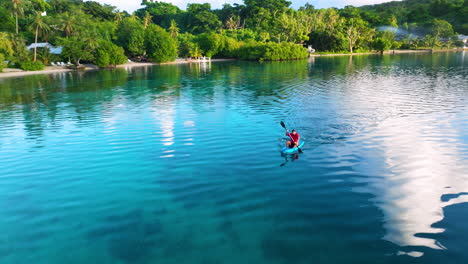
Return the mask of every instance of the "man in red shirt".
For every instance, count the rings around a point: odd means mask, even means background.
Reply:
[[[286,134],[290,139],[290,141],[287,141],[286,146],[290,148],[294,148],[299,146],[300,139],[300,135],[294,130],[293,129],[291,133],[290,134],[288,130],[286,133]]]

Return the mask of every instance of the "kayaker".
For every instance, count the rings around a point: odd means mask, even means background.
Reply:
[[[287,129],[286,134],[290,139],[291,140],[287,141],[286,146],[290,148],[294,148],[299,146],[300,140],[300,136],[294,129],[290,134],[288,130]]]

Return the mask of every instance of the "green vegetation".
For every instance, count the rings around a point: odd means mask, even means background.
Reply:
[[[4,61],[5,58],[4,55],[0,53],[0,72],[4,71],[3,70],[7,65]]]
[[[129,17],[121,21],[117,21],[116,38],[115,43],[124,48],[127,54],[132,57],[143,56],[145,53],[145,29],[142,23],[138,21],[136,17]]]
[[[127,57],[137,61],[167,62],[179,57],[191,58],[212,57],[238,58],[248,60],[282,60],[299,59],[308,57],[305,47],[310,44],[319,53],[352,53],[376,50],[382,52],[390,49],[449,48],[463,45],[456,37],[457,33],[468,35],[468,0],[406,0],[360,7],[348,6],[342,9],[316,9],[311,5],[307,4],[297,10],[291,8],[291,2],[284,0],[244,0],[244,4],[226,4],[220,9],[213,10],[209,4],[188,3],[186,11],[172,4],[159,1],[142,0],[143,7],[132,14],[120,11],[112,6],[91,1],[71,0],[5,0],[0,2],[0,45],[1,67],[8,61],[10,67],[38,68],[40,64],[31,62],[46,64],[59,60],[72,62],[77,65],[84,62],[96,64],[101,67],[112,67],[126,62]],[[45,48],[36,48],[27,52],[26,44],[45,42],[64,47],[59,58]]]
[[[238,57],[245,60],[275,61],[284,60],[290,60],[306,58],[308,55],[307,50],[301,46],[296,44],[283,42],[284,43],[254,43],[245,45],[241,47],[238,51]]]
[[[27,71],[37,71],[42,70],[44,69],[44,65],[42,62],[36,61],[25,61],[20,63],[20,68]]]
[[[10,38],[9,34],[2,32],[0,32],[0,72],[4,71],[2,70],[8,65],[4,62],[5,60],[5,56],[9,56],[10,57],[14,54],[13,43],[10,39]]]
[[[393,32],[389,31],[385,31],[378,34],[374,40],[373,45],[374,49],[382,53],[389,50],[393,47],[398,47],[399,43],[395,41],[395,35]]]
[[[177,54],[177,44],[175,39],[171,37],[169,33],[159,26],[152,24],[150,24],[145,32],[145,47],[148,54],[148,57],[151,61],[160,63],[170,61],[175,61]]]
[[[57,42],[59,45],[63,47],[62,55],[68,58],[77,65],[80,65],[81,60],[92,61],[95,59],[94,54],[95,48],[98,46],[95,40],[90,38],[82,39],[80,37],[72,36],[58,39]]]
[[[359,13],[375,27],[384,25],[395,26],[399,26],[405,30],[409,30],[413,34],[417,34],[423,36],[426,34],[435,34],[433,26],[441,21],[448,22],[453,30],[461,34],[468,35],[468,1],[464,0],[405,0],[403,1],[395,1],[376,5],[366,6],[359,8]]]
[[[125,56],[124,49],[118,46],[110,41],[106,40],[101,40],[98,44],[98,46],[95,52],[95,61],[96,65],[103,68],[108,67],[115,67],[116,65],[123,64],[127,61],[127,57]]]

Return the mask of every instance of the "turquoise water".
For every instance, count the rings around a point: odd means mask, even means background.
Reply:
[[[304,61],[274,63],[226,62],[197,65],[173,65],[0,79],[0,263],[70,264],[95,263],[197,263],[204,264],[227,263],[468,263],[468,74],[466,53],[435,53],[386,56],[322,57]],[[299,132],[307,143],[301,155],[282,157],[279,151],[284,143],[284,131],[279,124],[281,120]]]

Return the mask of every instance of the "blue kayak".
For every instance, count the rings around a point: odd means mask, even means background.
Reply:
[[[296,153],[299,149],[303,147],[305,143],[304,141],[300,141],[302,142],[298,145],[300,146],[295,148],[289,148],[285,147],[280,151],[284,154],[291,154]]]

